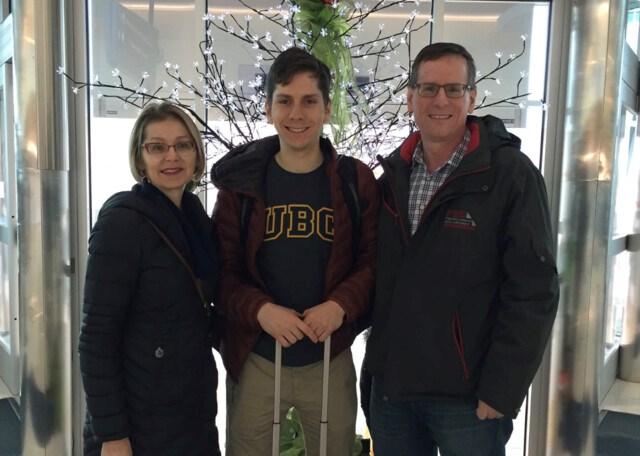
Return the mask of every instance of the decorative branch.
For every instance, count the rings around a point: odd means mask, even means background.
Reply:
[[[97,97],[112,98],[139,109],[151,101],[171,100],[190,112],[199,125],[204,140],[213,154],[222,153],[236,146],[258,138],[266,120],[263,109],[265,98],[263,87],[266,77],[264,65],[277,57],[282,50],[295,46],[322,54],[329,38],[331,55],[335,53],[335,44],[341,41],[346,53],[334,69],[335,90],[332,95],[334,109],[340,103],[345,109],[344,125],[332,119],[333,141],[337,150],[373,163],[376,155],[391,152],[416,126],[405,110],[412,34],[431,26],[432,17],[420,22],[417,10],[408,12],[407,19],[399,30],[387,32],[384,24],[379,24],[375,38],[358,41],[370,16],[394,6],[414,3],[407,0],[387,1],[380,0],[368,7],[367,2],[308,0],[284,0],[274,7],[258,8],[249,5],[246,0],[238,0],[250,13],[242,18],[231,13],[203,15],[204,35],[198,46],[200,57],[193,65],[198,79],[196,83],[182,78],[179,65],[166,62],[165,71],[173,87],[165,82],[153,89],[145,87],[149,74],[145,72],[136,86],[126,86],[117,68],[111,71],[116,80],[114,84],[104,83],[97,76],[90,82],[80,82],[59,67],[58,72],[70,82],[74,93],[86,88],[99,89]],[[214,33],[224,33],[251,47],[255,54],[256,77],[250,81],[231,81],[224,75],[225,61],[216,54]],[[526,37],[522,36],[522,50],[504,61],[500,52],[496,53],[497,63],[493,69],[477,80],[476,84],[490,82],[500,84],[499,73],[524,55],[526,50]],[[520,84],[526,76],[523,71],[516,85],[516,94],[490,103],[491,92],[487,89],[477,109],[503,104],[516,105],[529,94],[520,92]],[[257,18],[267,21],[272,30],[259,34],[251,23]],[[339,79],[346,61],[354,70],[347,79]],[[194,97],[202,105],[189,104],[180,97],[186,93]],[[228,130],[222,131],[212,121],[221,119]],[[367,82],[358,82],[358,76],[366,76]],[[323,15],[307,14],[313,9]]]
[[[492,80],[498,84],[501,84],[500,79],[493,76],[494,75],[515,61],[523,56],[526,50],[526,36],[521,34],[522,44],[522,48],[520,53],[510,55],[506,62],[502,64],[502,53],[498,52],[495,54],[498,60],[496,67],[487,74],[481,77],[476,81],[476,85],[484,81]],[[475,108],[476,109],[485,108],[505,103],[512,105],[520,105],[520,103],[513,102],[513,100],[521,99],[531,94],[529,93],[520,94],[520,85],[527,74],[523,71],[516,85],[516,94],[507,98],[487,104],[485,104],[487,98],[492,94],[489,90],[485,91],[483,99]]]

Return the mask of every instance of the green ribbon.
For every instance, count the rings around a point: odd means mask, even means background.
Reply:
[[[347,96],[347,87],[357,91],[357,86],[351,56],[346,44],[346,37],[350,27],[347,19],[354,6],[351,0],[339,0],[335,9],[332,4],[326,4],[321,0],[296,0],[295,3],[301,10],[294,15],[294,24],[300,31],[296,37],[309,47],[309,51],[328,66],[334,76],[334,84],[331,92],[332,108],[331,120],[334,143],[338,144],[343,141],[351,121]]]

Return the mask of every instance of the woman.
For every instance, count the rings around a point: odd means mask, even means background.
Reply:
[[[215,426],[217,373],[211,349],[211,298],[217,274],[217,254],[211,239],[212,223],[197,197],[184,189],[188,184],[199,181],[205,168],[204,149],[198,130],[188,114],[175,104],[165,103],[146,105],[135,124],[130,138],[129,157],[131,172],[138,183],[129,191],[115,194],[103,205],[89,240],[89,255],[86,275],[82,325],[79,346],[82,377],[87,401],[87,417],[84,434],[84,455],[172,455],[181,456],[220,455],[217,430]]]

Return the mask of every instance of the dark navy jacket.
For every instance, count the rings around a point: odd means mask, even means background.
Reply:
[[[385,174],[380,178],[383,199],[379,220],[377,258],[376,294],[371,331],[367,347],[366,366],[391,400],[409,400],[431,397],[465,400],[480,399],[507,416],[515,417],[541,360],[556,313],[559,293],[552,235],[545,186],[540,172],[519,149],[520,140],[506,131],[501,121],[490,116],[480,118],[469,116],[471,143],[465,157],[426,207],[417,231],[412,237],[409,230],[408,201],[412,154],[421,136],[417,132],[386,159],[380,159]]]
[[[196,271],[200,252],[189,247],[189,237],[170,206],[171,202],[153,187],[151,192],[136,184],[131,191],[115,194],[103,205],[90,237],[84,296],[83,317],[79,346],[81,371],[87,402],[87,420],[84,433],[86,455],[99,455],[102,442],[130,437],[134,455],[194,456],[219,454],[217,431],[215,427],[217,374],[210,343],[210,310],[205,308],[189,272],[148,221],[152,221],[170,240]],[[206,300],[211,303],[216,270],[215,248],[210,244],[212,223],[195,195],[184,193],[181,210],[187,214],[196,237],[203,239],[211,261],[210,280],[204,280]]]

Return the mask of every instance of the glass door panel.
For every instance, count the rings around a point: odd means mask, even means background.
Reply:
[[[478,86],[477,107],[475,114],[480,116],[490,114],[502,119],[509,131],[522,138],[522,149],[536,165],[541,166],[547,53],[549,28],[550,2],[528,2],[516,1],[490,2],[446,0],[442,12],[443,29],[434,33],[444,41],[458,42],[467,48],[476,61]]]
[[[12,395],[18,396],[20,371],[19,358],[19,324],[18,305],[17,236],[16,188],[13,140],[13,120],[12,77],[11,64],[7,62],[0,66],[0,375]]]
[[[638,59],[640,12],[640,1],[631,0],[628,5],[621,79],[620,84],[620,120],[616,135],[618,139],[612,168],[611,205],[611,219],[609,230],[608,243],[606,293],[601,362],[603,366],[598,374],[598,402],[600,406],[620,373],[621,344],[626,345],[624,338],[629,338],[629,327],[637,328],[638,321],[633,306],[629,301],[633,294],[633,267],[635,254],[630,251],[628,243],[633,236],[637,236],[638,190],[640,179],[640,152],[638,138],[639,117],[637,110],[638,80]]]
[[[638,54],[638,49],[640,42],[640,1],[636,0],[631,0],[629,3],[629,8],[627,16],[626,39],[627,43],[636,54]]]
[[[167,73],[178,71],[184,80],[198,80],[192,65],[199,57],[198,43],[202,40],[203,28],[204,0],[153,0],[132,2],[123,0],[89,0],[90,46],[90,72],[88,79],[105,85],[93,88],[91,100],[90,174],[91,188],[91,225],[95,220],[103,202],[115,192],[130,189],[135,182],[130,173],[128,161],[128,139],[139,109],[124,102],[123,98],[130,94],[118,86],[137,89],[138,93],[129,98],[134,99],[153,93],[160,97],[169,97],[175,88],[181,101],[188,103],[193,97],[185,87],[179,85]],[[203,109],[196,105],[195,110]]]
[[[618,371],[618,356],[625,320],[634,319],[634,315],[628,315],[627,304],[629,296],[631,276],[631,257],[626,244],[627,236],[634,233],[634,223],[636,219],[638,191],[638,182],[640,182],[640,151],[637,140],[638,130],[638,114],[623,106],[619,134],[618,145],[615,158],[612,186],[612,213],[607,264],[608,270],[607,275],[606,306],[605,310],[603,356],[603,368],[600,377],[599,402],[602,401],[617,377]]]
[[[622,122],[618,150],[616,157],[613,186],[613,212],[611,234],[611,240],[614,244],[612,249],[615,256],[611,262],[611,266],[608,293],[605,332],[605,360],[619,346],[630,278],[628,251],[617,252],[623,248],[616,249],[615,244],[618,239],[623,239],[634,231],[635,209],[637,201],[637,188],[640,177],[640,155],[638,151],[636,139],[637,137],[638,115],[623,108]]]

